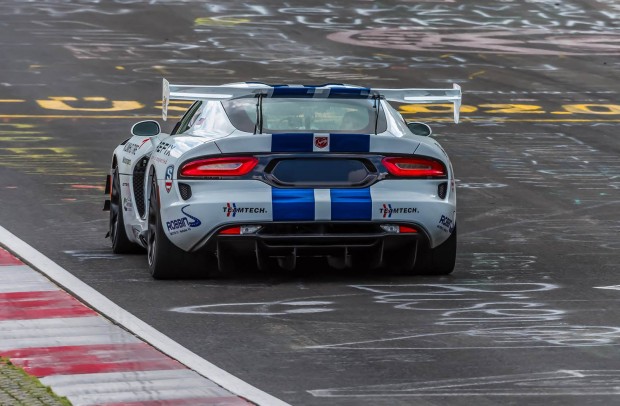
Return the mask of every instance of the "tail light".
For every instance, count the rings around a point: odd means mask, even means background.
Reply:
[[[237,226],[233,227],[231,227],[224,229],[223,230],[219,232],[219,234],[230,235],[240,235],[241,233],[241,227]]]
[[[413,234],[418,233],[418,230],[413,227],[404,225],[390,224],[383,224],[379,226],[385,231],[389,233],[398,234],[398,233],[405,234]]]
[[[406,226],[401,225],[400,227],[399,225],[399,233],[417,233],[417,231],[416,229],[412,227]]]
[[[263,227],[259,225],[242,225],[240,226],[235,226],[229,227],[224,229],[219,232],[220,235],[238,235],[253,234],[260,230]]]
[[[180,173],[181,176],[190,177],[228,176],[240,176],[248,174],[257,164],[259,160],[255,157],[219,157],[215,158],[201,159],[189,162],[182,166]]]
[[[382,164],[385,166],[389,173],[395,176],[404,177],[437,178],[443,178],[447,176],[445,165],[441,162],[432,158],[422,157],[387,157],[382,160]]]

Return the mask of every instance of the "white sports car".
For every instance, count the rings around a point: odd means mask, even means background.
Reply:
[[[456,252],[456,196],[453,170],[449,158],[438,142],[431,138],[430,127],[422,123],[407,123],[387,101],[403,103],[454,103],[454,119],[457,123],[462,91],[457,84],[451,89],[380,89],[338,84],[316,86],[294,85],[270,85],[252,82],[215,86],[172,85],[163,80],[163,116],[166,120],[170,99],[194,101],[170,134],[163,134],[157,121],[141,121],[131,128],[132,137],[115,148],[106,187],[106,209],[110,210],[110,236],[115,254],[147,248],[149,272],[157,279],[181,278],[189,269],[207,275],[251,264],[261,269],[277,266],[290,270],[308,256],[337,268],[348,267],[380,268],[407,273],[448,274],[454,269]]]

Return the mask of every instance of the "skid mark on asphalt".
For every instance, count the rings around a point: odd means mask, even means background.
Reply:
[[[562,231],[569,232],[586,228],[585,230],[591,230],[592,225],[590,220],[585,219],[579,220],[574,220],[578,215],[590,213],[611,206],[620,205],[620,199],[608,202],[586,206],[581,206],[574,209],[566,210],[557,210],[550,214],[535,214],[530,211],[527,216],[536,218],[527,220],[526,216],[516,214],[514,221],[505,221],[514,219],[504,216],[502,224],[475,230],[471,230],[460,234],[460,236],[470,238],[480,236],[493,231],[529,226],[536,232],[546,232],[541,230],[547,220],[551,225],[556,217],[560,218],[556,223],[562,227]],[[620,226],[620,222],[602,224],[606,232],[601,232],[601,228],[588,232],[600,242],[600,248],[611,249],[615,249],[619,243],[615,240]],[[588,237],[572,236],[559,235],[547,232],[554,238],[558,238],[564,241],[578,242],[583,241],[589,242]],[[531,235],[522,242],[528,242],[532,239],[539,239],[538,235]],[[560,219],[564,218],[571,218],[571,224]],[[580,227],[577,223],[582,223]]]
[[[335,42],[351,45],[385,49],[413,51],[433,51],[459,53],[531,55],[616,55],[620,49],[620,35],[608,32],[604,36],[596,31],[584,31],[577,33],[560,30],[538,29],[518,29],[505,30],[494,28],[473,31],[469,28],[443,28],[431,30],[418,27],[403,29],[403,27],[393,28],[380,27],[382,28],[346,31],[331,34],[326,37]]]
[[[414,350],[437,351],[481,350],[514,349],[559,348],[597,347],[602,346],[620,346],[620,328],[616,327],[569,325],[546,325],[526,327],[502,327],[471,329],[457,331],[434,333],[424,333],[379,339],[331,344],[307,346],[306,349],[356,350],[361,351],[400,351],[405,352]],[[460,345],[453,345],[456,341]]]
[[[511,184],[519,183],[531,190],[539,190],[540,201],[528,201],[523,205],[507,204],[496,210],[486,210],[482,217],[491,217],[501,219],[497,225],[476,229],[476,222],[462,234],[470,243],[481,242],[491,232],[501,232],[503,241],[513,244],[527,244],[549,239],[572,244],[586,244],[605,250],[620,248],[620,241],[616,238],[620,230],[620,222],[604,215],[604,209],[619,205],[617,190],[620,189],[620,166],[616,155],[595,148],[580,140],[560,132],[515,134],[502,132],[445,134],[447,149],[464,161],[470,159],[479,164],[486,175],[484,179],[460,179],[459,185],[482,185],[478,188],[464,187],[464,193],[492,193],[492,198],[502,198],[510,196]],[[546,198],[561,199],[553,211],[540,205]],[[487,187],[495,184],[508,186],[500,188]],[[475,182],[481,180],[493,180],[493,182]],[[454,138],[454,145],[449,141]]]
[[[62,252],[76,258],[80,262],[91,260],[117,260],[126,258],[122,255],[114,254],[108,249],[103,249],[101,250],[67,250]]]
[[[467,257],[465,262],[470,264],[469,269],[474,272],[495,272],[500,271],[514,275],[520,272],[535,270],[535,265],[537,261],[537,257],[533,255],[529,255],[520,253],[508,252],[475,252],[468,254],[461,254],[461,258]]]
[[[479,377],[416,382],[397,384],[374,385],[359,387],[350,387],[310,390],[309,393],[316,397],[393,397],[458,396],[522,396],[526,397],[539,396],[604,396],[620,394],[620,370],[561,370],[521,374],[486,376]]]
[[[610,286],[594,287],[597,289],[615,290],[620,290],[620,285],[614,285]]]
[[[336,304],[330,301],[304,300],[295,299],[270,302],[244,303],[211,304],[194,306],[176,307],[169,310],[174,312],[190,314],[213,315],[255,316],[276,316],[333,312],[335,309],[329,306]]]
[[[366,292],[373,303],[382,306],[388,306],[397,311],[408,311],[432,320],[432,324],[424,328],[405,329],[386,331],[386,336],[374,339],[307,346],[306,349],[358,350],[369,351],[452,350],[477,350],[541,348],[576,348],[620,345],[620,327],[573,324],[566,317],[572,313],[558,307],[546,298],[551,292],[562,288],[558,285],[549,283],[485,282],[470,283],[383,285],[351,285],[352,288]]]
[[[531,133],[519,134],[486,132],[448,135],[443,134],[449,138],[458,138],[457,142],[459,155],[470,157],[477,157],[478,162],[487,163],[491,170],[501,173],[506,180],[512,180],[535,187],[554,188],[561,182],[579,190],[598,190],[620,189],[620,167],[617,156],[599,150],[563,133]]]

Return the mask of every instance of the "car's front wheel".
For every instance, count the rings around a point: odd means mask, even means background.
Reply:
[[[149,271],[154,279],[179,279],[196,274],[200,276],[209,276],[209,272],[212,265],[206,255],[199,253],[189,253],[179,248],[171,242],[164,232],[161,219],[160,208],[159,191],[155,175],[154,173],[149,198],[148,223],[147,252],[147,256]]]

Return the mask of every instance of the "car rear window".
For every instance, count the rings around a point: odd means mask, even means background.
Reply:
[[[292,132],[337,133],[375,133],[375,123],[377,119],[377,112],[373,106],[376,101],[365,99],[361,100],[341,99],[285,99],[264,98],[262,103],[263,119],[263,133]],[[249,99],[224,100],[222,104],[233,126],[241,131],[250,132],[255,132],[257,112],[257,99]],[[377,121],[376,132],[384,132],[387,128],[385,115],[380,107]]]

